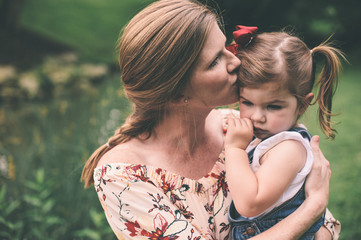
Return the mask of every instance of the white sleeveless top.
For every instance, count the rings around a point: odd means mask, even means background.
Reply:
[[[262,216],[269,212],[273,209],[279,206],[286,201],[292,198],[301,188],[305,181],[306,177],[312,168],[313,160],[312,150],[308,139],[303,138],[300,133],[296,132],[286,131],[277,134],[265,140],[258,144],[254,152],[253,158],[253,162],[251,164],[251,169],[255,172],[259,169],[260,165],[259,161],[262,156],[270,149],[281,142],[287,140],[295,140],[301,142],[305,148],[307,153],[307,158],[304,166],[298,173],[284,193],[280,197],[277,201],[262,213],[249,219],[253,219]],[[246,150],[248,152],[252,150],[256,145],[254,139],[249,145]]]

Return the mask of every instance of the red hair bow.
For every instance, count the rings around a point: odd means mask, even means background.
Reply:
[[[233,36],[234,40],[235,43],[230,45],[225,48],[230,51],[234,54],[236,54],[238,50],[239,46],[243,47],[247,45],[252,39],[254,34],[258,31],[258,27],[250,27],[239,25],[236,26],[236,31],[233,32]]]

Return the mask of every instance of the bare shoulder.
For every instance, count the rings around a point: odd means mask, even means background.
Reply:
[[[143,164],[143,159],[138,148],[139,148],[135,141],[131,141],[117,145],[103,155],[98,164],[98,166],[101,166],[106,164],[115,163],[136,163]]]
[[[299,141],[291,139],[287,139],[287,140],[282,141],[272,148],[270,151],[271,152],[284,154],[285,153],[296,154],[297,152],[297,155],[302,154],[306,154],[307,151],[306,150],[303,144]]]

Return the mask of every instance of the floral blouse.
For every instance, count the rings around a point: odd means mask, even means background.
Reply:
[[[94,174],[95,188],[111,228],[119,239],[164,239],[168,240],[179,239],[197,240],[204,239],[217,239],[222,240],[228,238],[229,226],[227,216],[231,198],[225,178],[224,152],[221,152],[217,161],[210,173],[198,180],[189,179],[159,168],[137,164],[121,163],[112,163],[96,168]]]

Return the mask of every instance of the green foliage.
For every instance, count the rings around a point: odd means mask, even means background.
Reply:
[[[36,97],[8,98],[0,103],[0,186],[6,186],[6,194],[2,194],[1,208],[1,220],[0,232],[4,239],[21,239],[25,237],[29,239],[114,239],[114,235],[106,221],[105,217],[95,193],[94,189],[84,190],[83,183],[79,182],[83,163],[97,146],[107,140],[128,114],[130,109],[127,100],[119,91],[119,75],[107,73],[99,76],[95,82],[87,77],[89,73],[97,68],[98,64],[84,64],[89,68],[87,72],[79,71],[85,66],[76,61],[71,63],[64,63],[60,55],[59,59],[52,58],[33,70],[26,71],[41,73],[48,73],[50,60],[52,72],[61,71],[66,68],[76,73],[76,77],[70,73],[67,83],[52,83],[47,74],[36,74],[36,80],[40,82],[48,82],[53,93],[44,98],[40,96],[41,91],[45,91],[49,88],[38,89]],[[77,87],[82,78],[88,79],[86,87]],[[17,76],[22,75],[18,71],[14,71]],[[2,213],[2,209],[6,209],[6,215]],[[19,85],[12,83],[14,88]],[[17,77],[11,78],[17,82]],[[5,206],[12,206],[9,210]]]
[[[83,93],[89,95],[94,94],[95,88],[109,73],[108,65],[102,64],[80,63],[77,56],[73,53],[68,52],[56,57],[49,57],[45,58],[41,65],[33,69],[21,71],[10,65],[0,66],[0,86],[2,90],[0,93],[0,100],[4,102],[8,102],[12,103],[21,100],[45,100],[51,98],[59,98],[75,92]]]
[[[23,197],[24,207],[25,211],[23,213],[25,223],[24,234],[27,238],[34,239],[54,239],[58,235],[60,226],[64,223],[63,219],[55,215],[54,210],[54,206],[56,201],[53,196],[54,186],[54,182],[45,177],[45,173],[44,169],[40,169],[35,172],[35,178],[33,181],[29,181],[25,182],[25,186],[26,192]]]
[[[106,238],[104,237],[111,235],[112,233],[111,229],[105,225],[106,221],[104,213],[100,212],[98,212],[91,208],[89,213],[93,226],[94,227],[87,227],[83,229],[79,230],[75,232],[74,236],[93,240],[101,240]]]
[[[0,235],[1,239],[19,239],[20,237],[20,232],[23,227],[24,223],[19,219],[14,219],[14,217],[12,217],[17,215],[17,211],[20,207],[20,203],[21,204],[19,200],[12,200],[10,201],[5,198],[6,196],[7,190],[5,185],[3,185],[0,190],[0,230]]]
[[[65,239],[71,236],[76,237],[76,239],[89,239],[96,240],[113,238],[113,234],[107,223],[103,212],[93,208],[92,207],[88,213],[91,220],[91,225],[69,232],[70,227],[62,215],[55,207],[59,202],[55,193],[55,179],[45,175],[45,170],[43,168],[36,170],[33,180],[29,180],[23,184],[24,192],[13,201],[7,192],[5,185],[0,189],[0,235],[1,239],[7,239],[11,240],[22,239]]]
[[[52,182],[45,178],[45,173],[43,169],[40,169],[35,172],[35,179],[32,181],[27,181],[23,187],[25,191],[14,201],[6,197],[6,186],[2,187],[0,195],[1,206],[0,206],[2,214],[1,221],[2,226],[1,228],[0,235],[5,239],[22,239],[25,237],[31,239],[53,239],[59,234],[59,228],[64,222],[64,220],[54,214],[54,210],[55,200],[52,193],[54,184]]]

